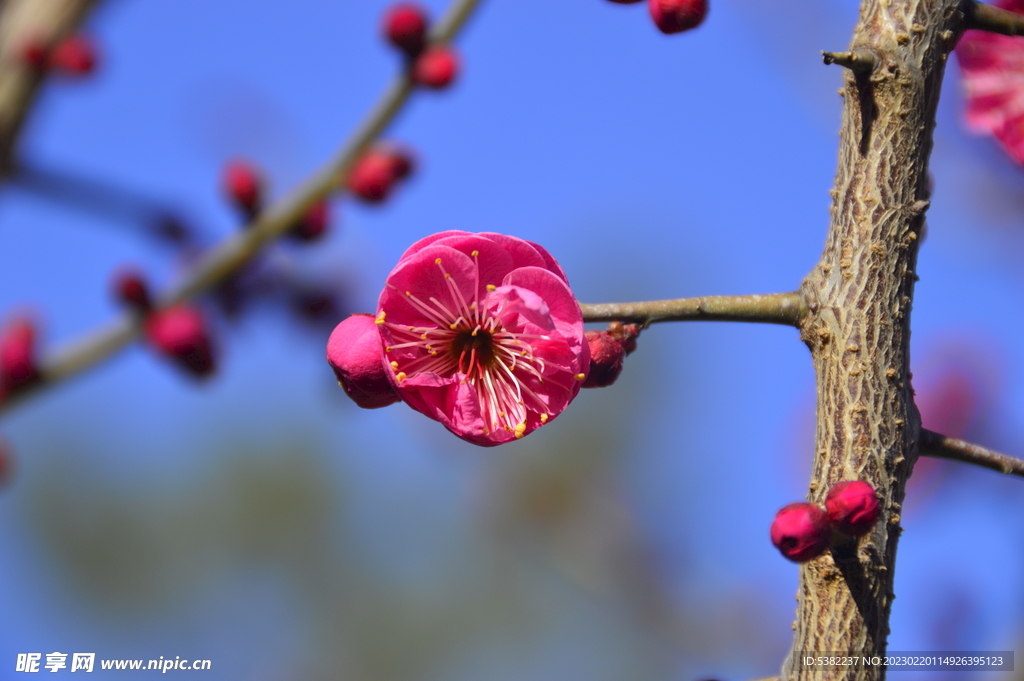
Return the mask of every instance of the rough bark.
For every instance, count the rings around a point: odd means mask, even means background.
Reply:
[[[845,72],[843,118],[837,175],[832,193],[831,224],[822,259],[800,288],[810,309],[800,332],[813,355],[817,384],[817,426],[815,458],[807,500],[822,503],[832,483],[859,478],[874,485],[884,506],[883,518],[867,537],[849,541],[801,567],[793,648],[782,669],[783,679],[846,679],[862,681],[884,678],[885,668],[860,665],[824,673],[800,667],[798,656],[805,654],[882,655],[886,650],[901,507],[906,482],[915,462],[920,424],[909,381],[910,317],[918,242],[928,204],[927,173],[936,109],[946,58],[963,29],[965,4],[960,0],[863,0],[850,51],[868,51],[875,57],[871,73]]]

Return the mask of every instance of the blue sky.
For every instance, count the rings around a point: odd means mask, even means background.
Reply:
[[[809,356],[793,329],[729,324],[673,324],[649,329],[615,387],[583,393],[564,416],[522,443],[487,451],[471,447],[402,405],[367,413],[346,402],[323,361],[324,328],[304,326],[277,306],[265,305],[233,322],[217,322],[223,361],[216,379],[199,387],[138,346],[3,417],[0,430],[17,451],[17,474],[0,499],[0,665],[12,664],[17,652],[94,651],[100,658],[203,657],[230,679],[635,679],[748,678],[772,674],[788,645],[797,569],[779,557],[766,537],[774,511],[806,494],[814,391]],[[817,259],[824,240],[837,143],[840,70],[821,65],[818,50],[844,48],[855,20],[855,2],[800,0],[782,16],[756,0],[717,0],[700,30],[668,38],[655,31],[642,5],[622,6],[602,0],[485,0],[457,42],[466,68],[450,92],[417,94],[386,135],[414,147],[421,161],[415,177],[382,208],[337,201],[338,223],[324,244],[276,249],[272,259],[298,276],[336,282],[352,310],[372,311],[384,278],[409,243],[438,230],[497,231],[540,242],[556,256],[582,302],[793,290]],[[282,195],[328,159],[390,80],[399,60],[378,38],[380,1],[110,0],[87,25],[102,49],[101,70],[87,82],[53,82],[44,90],[21,145],[27,162],[105,183],[170,207],[211,243],[237,230],[237,218],[219,195],[218,174],[226,158],[244,155],[266,169],[273,195]],[[1020,454],[1024,385],[1020,348],[1021,173],[988,141],[964,134],[955,64],[948,73],[931,164],[936,186],[920,260],[912,345],[918,386],[939,385],[950,366],[967,365],[979,392],[976,437]],[[956,467],[932,475],[904,514],[890,650],[1013,649],[1024,637],[1020,575],[1024,553],[1020,481]],[[0,311],[29,307],[43,319],[48,344],[69,340],[116,315],[106,289],[113,269],[134,262],[164,286],[182,273],[179,256],[129,221],[87,213],[12,187],[0,191]],[[437,17],[445,3],[426,2]]]

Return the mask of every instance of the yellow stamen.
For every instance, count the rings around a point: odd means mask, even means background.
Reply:
[[[375,320],[375,324],[380,325],[385,324],[386,312],[382,309],[377,316]]]
[[[473,257],[477,257],[479,255],[479,251],[477,250],[475,250],[471,252],[471,256]]]
[[[585,380],[586,376],[584,373],[580,373],[575,376],[575,380],[581,381]]]
[[[546,423],[549,417],[547,413],[543,413],[539,416],[541,424]]]
[[[397,369],[399,365],[397,361],[391,361],[390,364],[393,369]]]
[[[406,378],[407,378],[407,374],[404,372],[399,372],[396,376],[396,380],[400,383]]]
[[[491,284],[489,284],[485,286],[488,291],[494,291],[496,288],[496,286]]]
[[[440,264],[442,263],[442,259],[439,257],[435,260],[435,264],[441,265]]]
[[[522,438],[525,434],[526,424],[525,422],[521,422],[516,426],[515,431],[515,437],[518,439]]]

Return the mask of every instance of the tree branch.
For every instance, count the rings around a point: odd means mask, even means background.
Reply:
[[[246,264],[269,242],[279,237],[296,224],[313,204],[342,186],[357,161],[400,111],[413,89],[410,73],[407,67],[392,83],[333,159],[289,195],[271,205],[250,224],[206,253],[180,282],[159,298],[157,308],[163,308],[196,296],[227,278]],[[40,360],[41,379],[0,402],[0,414],[25,398],[56,382],[73,376],[98,363],[124,347],[139,335],[141,327],[134,315],[126,312],[120,319],[77,340]],[[446,13],[431,30],[429,38],[433,44],[452,41],[481,0],[453,0]]]
[[[919,445],[921,455],[963,462],[995,470],[1004,474],[1024,477],[1024,460],[987,449],[977,445],[928,430],[922,429],[920,434]]]
[[[765,323],[798,326],[808,310],[802,295],[798,292],[776,294],[737,296],[710,296],[691,298],[625,303],[581,304],[585,322],[607,322],[614,321],[640,323],[647,326],[653,323],[673,321],[732,321]]]
[[[983,3],[972,2],[967,6],[966,27],[970,29],[981,30],[1011,36],[1024,35],[1024,15]]]
[[[22,53],[27,40],[31,39],[52,45],[60,38],[72,33],[98,0],[10,0],[0,6],[0,178],[11,170],[12,155],[29,110],[44,79],[44,73],[25,63]]]

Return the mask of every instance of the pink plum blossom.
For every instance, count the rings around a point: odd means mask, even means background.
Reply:
[[[555,418],[577,395],[590,367],[589,348],[585,341],[582,314],[562,269],[545,249],[529,241],[499,234],[446,231],[424,238],[408,249],[387,279],[379,301],[376,321],[382,341],[384,366],[401,399],[416,410],[436,420],[462,439],[483,446],[492,446],[518,439]]]
[[[995,135],[1006,152],[1019,164],[1024,164],[1024,38],[1007,36],[985,31],[971,30],[964,33],[955,50],[963,76],[967,99],[966,123],[973,132]],[[1019,13],[1024,13],[1024,0],[1001,0],[994,5]]]

